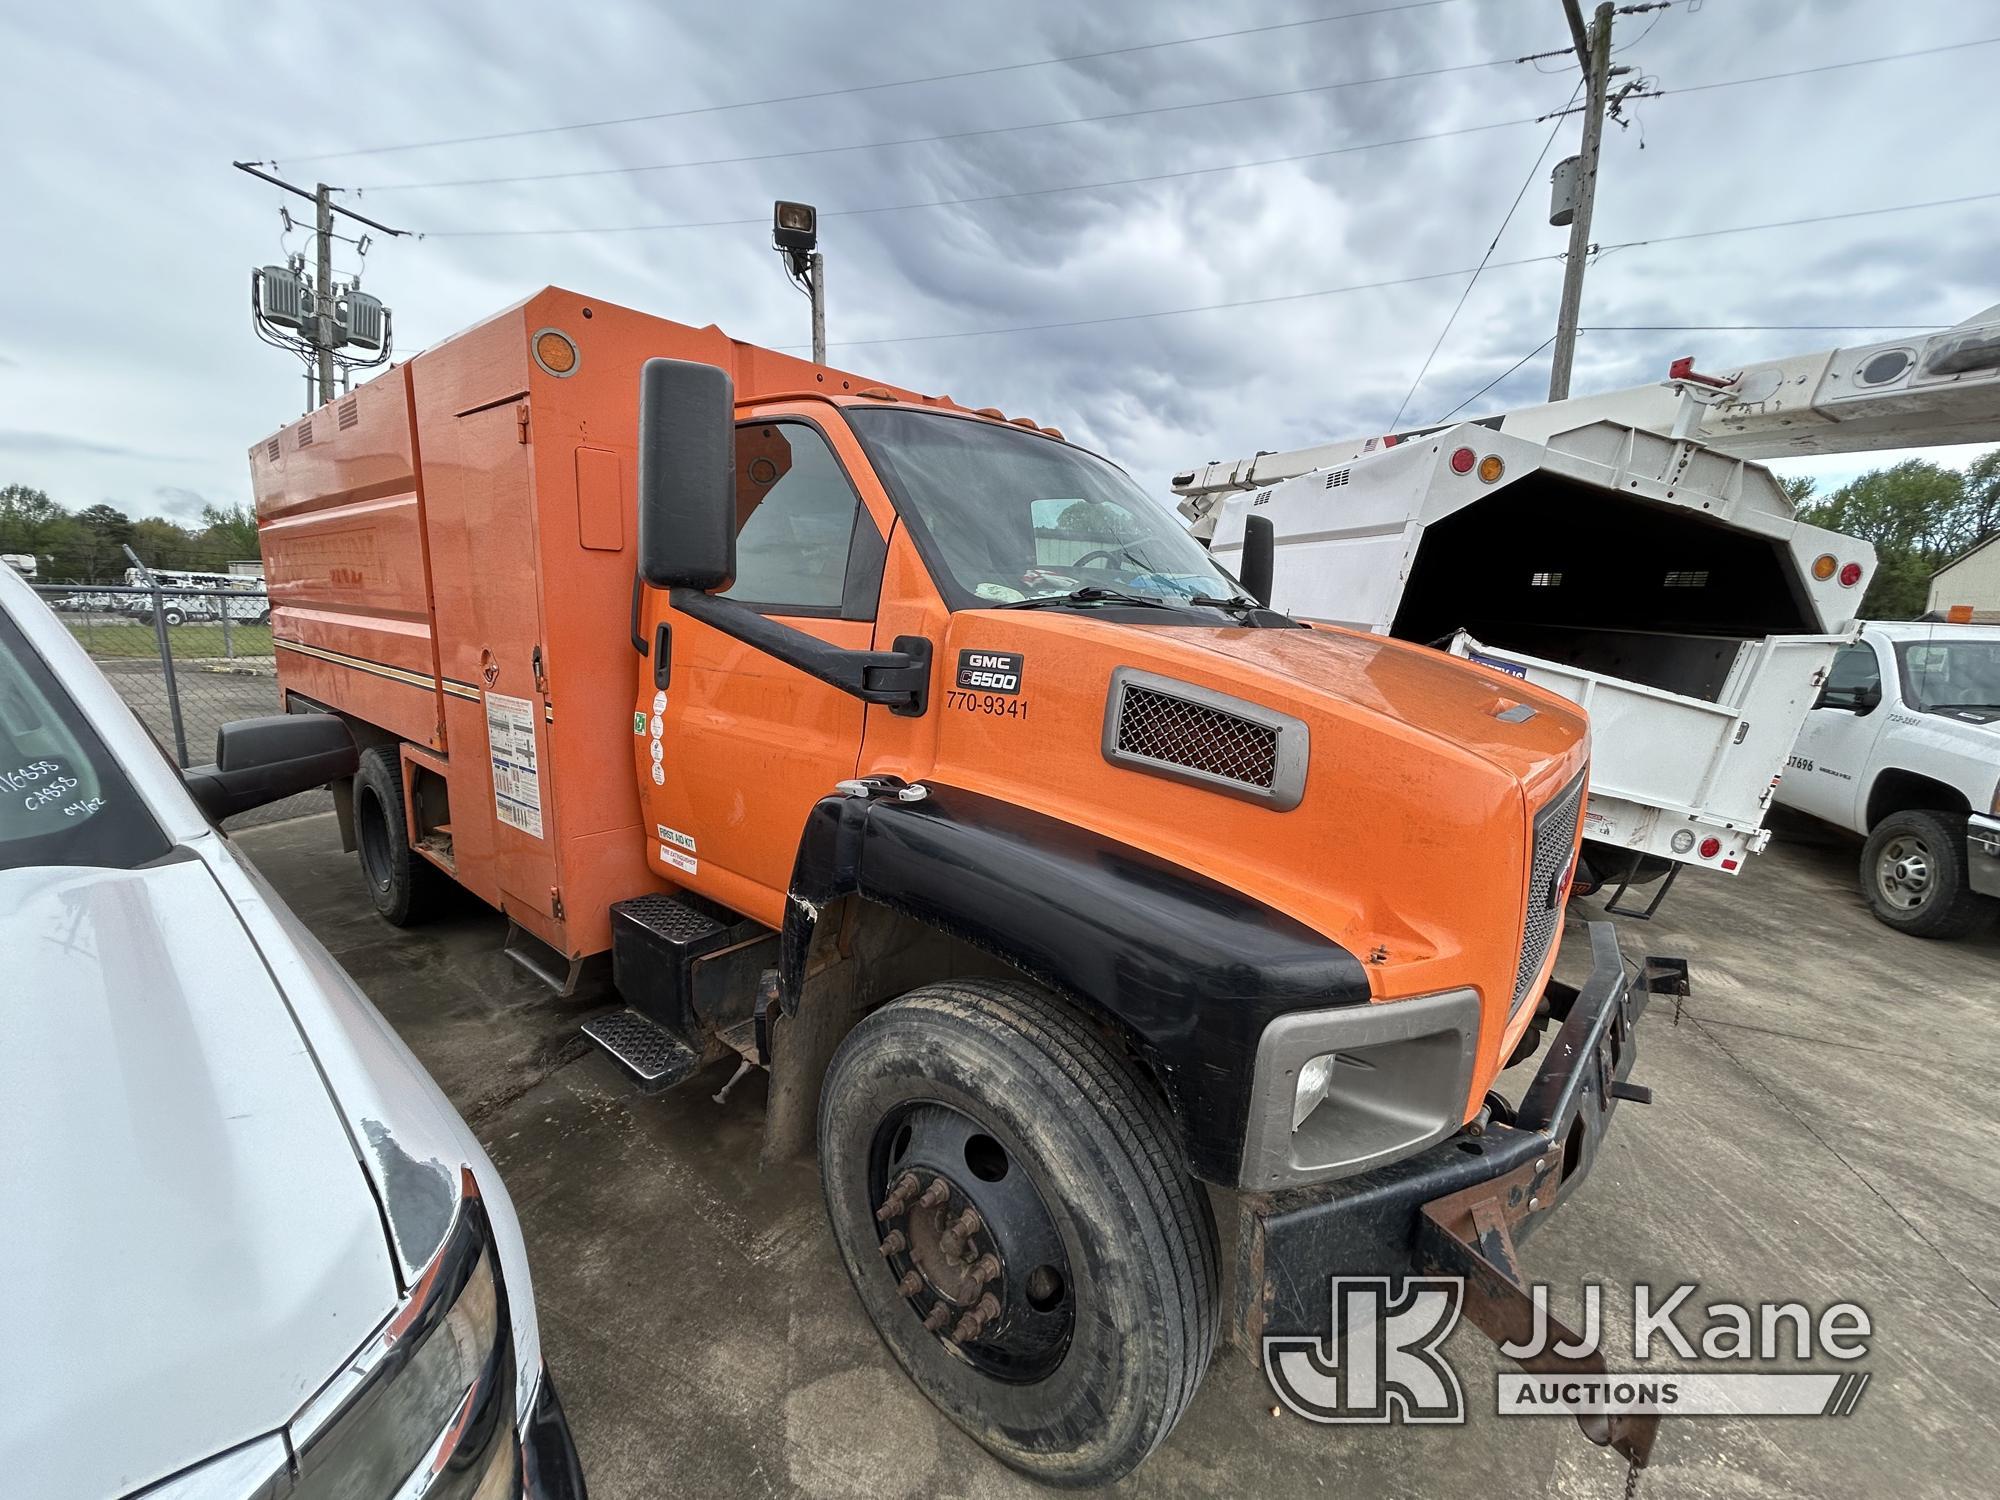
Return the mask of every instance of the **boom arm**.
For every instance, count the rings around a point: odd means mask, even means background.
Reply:
[[[1600,419],[1690,440],[1734,458],[1752,459],[2000,440],[2000,304],[1945,331],[1764,361],[1723,376],[1699,375],[1688,358],[1675,362],[1665,382],[1525,408],[1480,419],[1488,427],[1535,442]],[[1172,487],[1184,499],[1181,510],[1193,520],[1209,508],[1201,497],[1262,487],[1440,430],[1428,428],[1213,463],[1176,475]]]

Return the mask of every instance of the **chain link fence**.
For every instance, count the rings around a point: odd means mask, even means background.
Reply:
[[[35,585],[36,591],[60,617],[170,757],[183,767],[214,759],[216,731],[225,722],[282,712],[271,633],[269,599],[257,580],[246,580],[246,587],[137,587],[101,585]],[[333,809],[331,793],[322,789],[288,798],[229,818],[223,826],[232,829],[271,823]]]

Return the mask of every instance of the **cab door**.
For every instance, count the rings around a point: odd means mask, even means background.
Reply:
[[[1874,744],[1888,719],[1882,662],[1872,641],[1863,640],[1842,648],[1836,655],[1818,699],[1808,712],[1782,776],[1778,801],[1809,814],[1861,832],[1861,803]]]
[[[635,750],[653,867],[666,878],[776,927],[781,920],[800,836],[812,805],[855,772],[865,721],[861,701],[671,608],[664,592],[648,589],[645,610],[649,649],[634,714]],[[789,413],[737,424],[737,572],[726,596],[831,644],[858,651],[870,648],[884,552],[883,537],[821,427],[807,416]]]

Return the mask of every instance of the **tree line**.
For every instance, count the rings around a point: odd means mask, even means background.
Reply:
[[[247,505],[203,506],[200,526],[186,526],[162,517],[133,518],[106,502],[72,512],[43,491],[15,483],[0,487],[0,554],[25,554],[37,559],[37,582],[122,583],[128,562],[123,549],[128,544],[145,564],[153,569],[225,572],[230,562],[256,559],[260,555],[254,514]]]

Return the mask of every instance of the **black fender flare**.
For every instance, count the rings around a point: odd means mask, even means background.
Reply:
[[[975,792],[928,783],[920,800],[902,800],[892,784],[865,795],[827,797],[812,808],[801,840],[782,929],[780,972],[784,1008],[795,1012],[814,931],[824,906],[852,893],[986,951],[1067,997],[1112,1018],[1138,1040],[1172,1107],[1190,1170],[1207,1181],[1234,1187],[1240,1173],[1258,1041],[1269,1020],[1292,1011],[1367,1004],[1371,991],[1363,964],[1344,947],[1267,904],[1163,858],[1045,814]]]

